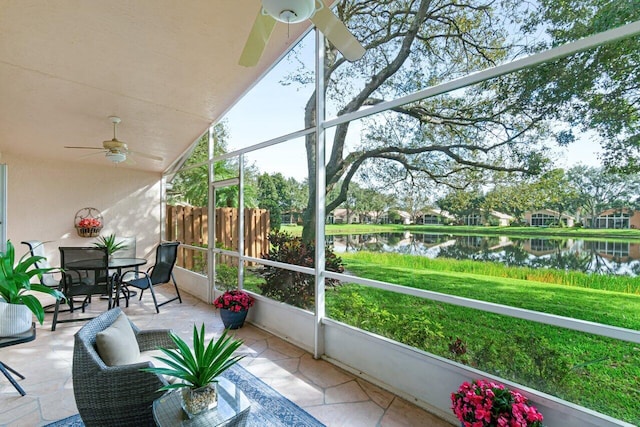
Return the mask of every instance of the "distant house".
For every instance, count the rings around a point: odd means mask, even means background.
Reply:
[[[327,219],[327,223],[332,224],[356,224],[360,223],[360,219],[359,215],[351,211],[344,208],[336,208],[333,212],[328,215]]]
[[[369,224],[385,224],[389,222],[388,217],[388,213],[384,212],[383,213],[375,212],[368,212],[363,214],[359,214],[343,208],[338,208],[327,214],[325,224],[358,224],[362,223]]]
[[[631,228],[640,229],[640,211],[636,211],[626,208],[613,208],[601,212],[592,222],[592,227],[602,229],[606,228],[613,229],[627,229]]]
[[[303,214],[302,212],[292,211],[287,211],[289,212],[284,212],[281,216],[281,221],[282,225],[292,225],[301,224],[303,220]]]
[[[415,224],[428,225],[433,225],[442,224],[448,220],[452,220],[455,218],[446,212],[436,208],[430,208],[422,211],[417,214],[415,220]]]
[[[560,214],[556,211],[548,209],[538,209],[540,210],[529,211],[524,214],[524,221],[531,226],[540,227],[548,226],[557,223],[559,219],[565,226],[572,227],[575,221],[575,217],[565,214]]]
[[[396,211],[400,217],[401,218],[400,223],[404,225],[408,225],[412,223],[412,218],[411,214],[405,211],[401,211],[400,210]]]
[[[481,211],[469,215],[465,215],[461,217],[462,224],[470,226],[483,225],[489,225],[508,226],[510,222],[514,220],[514,217],[497,211],[491,211],[487,212],[483,211]]]

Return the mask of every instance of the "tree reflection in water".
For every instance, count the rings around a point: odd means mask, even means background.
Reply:
[[[571,271],[616,275],[640,276],[640,244],[629,241],[587,241],[579,239],[530,238],[499,236],[457,235],[434,233],[393,232],[395,233],[374,233],[327,236],[327,241],[332,244],[337,252],[354,252],[358,251],[387,252],[424,256],[432,258],[448,258],[460,260],[489,261],[502,263],[508,266]]]

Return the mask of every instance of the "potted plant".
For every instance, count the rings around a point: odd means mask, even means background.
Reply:
[[[193,332],[193,350],[190,349],[187,343],[174,333],[170,331],[170,337],[176,345],[175,349],[159,348],[167,357],[154,357],[169,367],[157,367],[143,368],[142,371],[173,377],[181,381],[163,386],[159,391],[175,389],[182,389],[182,397],[183,407],[189,418],[205,410],[213,408],[217,405],[217,394],[215,385],[220,374],[245,357],[232,355],[243,344],[243,340],[237,340],[227,335],[226,329],[215,342],[212,340],[205,344],[205,328],[203,323],[199,332],[194,323]]]
[[[243,326],[249,308],[253,306],[255,299],[245,291],[238,289],[231,290],[228,290],[214,300],[213,304],[215,307],[220,309],[220,316],[226,329],[237,329]]]
[[[94,244],[95,247],[101,248],[105,248],[108,253],[109,258],[117,251],[122,249],[126,249],[128,246],[123,242],[116,242],[116,238],[115,234],[110,234],[106,236],[99,236],[97,240]]]
[[[461,421],[461,427],[542,427],[543,416],[536,408],[529,403],[528,399],[518,392],[510,390],[503,385],[483,380],[475,380],[471,383],[465,381],[459,388],[457,392],[451,394],[452,409],[457,418]]]
[[[26,331],[32,326],[32,312],[36,317],[39,323],[43,323],[45,313],[42,305],[38,299],[28,291],[47,293],[57,299],[64,298],[63,294],[57,290],[38,283],[31,283],[31,279],[35,276],[40,278],[43,274],[53,272],[55,268],[37,268],[34,264],[46,258],[38,256],[23,255],[17,263],[15,263],[15,251],[11,241],[7,241],[7,248],[5,253],[0,252],[0,297],[0,326],[0,336],[8,336],[17,335]]]

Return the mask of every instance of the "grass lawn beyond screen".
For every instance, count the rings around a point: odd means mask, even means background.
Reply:
[[[634,424],[640,424],[640,347],[635,344],[495,314],[352,284],[346,284],[327,291],[327,315],[334,319],[523,384]],[[446,271],[446,266],[439,265],[437,270],[428,269],[419,258],[405,255],[358,252],[341,254],[347,272],[358,276],[415,288],[423,289],[637,330],[640,330],[640,295],[479,274],[460,272],[455,260],[436,260],[458,271]]]

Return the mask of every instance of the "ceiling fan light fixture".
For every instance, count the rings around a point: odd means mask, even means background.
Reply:
[[[124,153],[118,152],[111,152],[111,151],[106,153],[105,157],[110,161],[115,164],[121,163],[122,162],[126,160],[126,156]]]
[[[288,23],[298,23],[308,19],[312,16],[316,10],[316,0],[263,0],[262,3],[264,11],[278,21]]]

